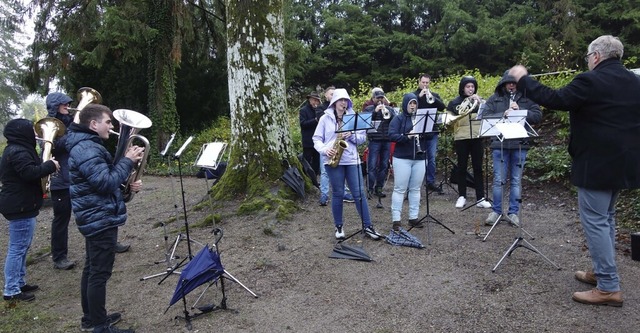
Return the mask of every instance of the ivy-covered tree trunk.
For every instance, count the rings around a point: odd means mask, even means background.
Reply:
[[[294,155],[287,121],[284,64],[284,43],[283,0],[260,1],[256,0],[227,0],[227,49],[229,94],[232,129],[231,154],[228,166],[222,179],[214,188],[215,195],[219,198],[245,194],[249,197],[271,197],[268,193],[274,193],[283,183],[277,180],[282,176],[283,170],[281,163],[282,158],[291,160]]]
[[[174,132],[179,129],[179,119],[176,106],[176,66],[180,63],[181,47],[181,40],[176,37],[180,35],[176,21],[178,19],[182,2],[175,0],[149,0],[149,26],[157,32],[149,39],[148,45],[149,57],[148,63],[149,87],[148,92],[150,116],[153,122],[152,129],[157,146],[151,148],[155,151],[160,151],[167,140],[168,133]]]

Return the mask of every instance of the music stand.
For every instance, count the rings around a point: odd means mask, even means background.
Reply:
[[[365,231],[364,220],[362,215],[363,199],[366,200],[361,180],[363,178],[361,169],[358,172],[358,186],[360,193],[358,205],[360,205],[360,210],[361,228],[355,232],[338,241],[334,246],[334,249],[330,258],[340,258],[370,261],[371,260],[367,253],[362,249],[356,249],[345,246],[344,247],[356,252],[354,256],[343,256],[338,253],[344,249],[342,243],[360,233],[365,237]],[[372,121],[372,113],[351,113],[343,115],[343,123],[336,131],[336,133],[340,133],[352,131],[366,131],[375,127]],[[360,156],[357,153],[358,159],[358,168],[361,168]],[[381,237],[385,236],[379,235]]]
[[[195,166],[206,169],[217,170],[220,165],[226,149],[228,145],[226,142],[213,142],[209,143],[204,143],[196,159]],[[207,189],[207,193],[209,200],[211,212],[213,211],[213,205],[211,195],[211,189],[208,183],[208,176],[205,170],[205,182]]]
[[[417,109],[415,117],[411,131],[404,134],[409,135],[418,135],[415,140],[414,150],[415,154],[427,154],[420,148],[420,138],[426,134],[437,133],[438,131],[434,129],[434,126],[437,122],[437,108],[430,108],[428,109]],[[430,214],[429,191],[425,183],[425,191],[426,195],[425,199],[426,211],[426,215],[421,218],[416,225],[420,225],[422,221],[427,220],[426,222],[428,242],[429,246],[431,243],[432,237],[429,223],[434,223],[441,226],[453,234],[455,234],[455,232]],[[424,155],[425,175],[427,171],[427,157]],[[407,231],[412,230],[415,226],[410,226]]]

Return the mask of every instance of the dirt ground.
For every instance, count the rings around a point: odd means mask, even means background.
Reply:
[[[206,196],[207,184],[203,179],[185,178],[183,182],[193,255],[200,251],[202,243],[214,243],[212,228],[195,226],[203,216],[212,212],[222,216],[220,226],[224,235],[219,244],[222,264],[229,273],[259,297],[255,298],[239,284],[225,279],[228,310],[213,311],[192,320],[193,332],[565,332],[638,332],[640,324],[640,262],[630,260],[628,244],[619,244],[618,261],[625,301],[623,308],[588,306],[572,302],[571,293],[591,288],[573,279],[574,270],[589,268],[590,262],[576,211],[576,200],[567,189],[537,184],[525,185],[521,220],[525,230],[524,239],[541,254],[519,246],[492,271],[507,249],[516,241],[520,231],[504,222],[498,224],[484,242],[475,232],[486,233],[490,227],[479,226],[490,210],[473,207],[463,211],[454,208],[456,194],[451,187],[445,185],[445,195],[429,195],[429,227],[410,231],[426,245],[425,249],[392,246],[382,241],[373,241],[357,235],[345,243],[363,248],[374,261],[368,262],[329,258],[335,245],[330,208],[317,205],[317,192],[313,192],[289,221],[276,222],[269,213],[238,217],[233,213],[239,202],[210,202],[198,211],[191,209]],[[135,328],[137,332],[187,332],[185,322],[174,317],[183,315],[183,304],[179,301],[165,312],[178,280],[178,274],[171,274],[161,283],[167,268],[165,261],[166,245],[171,248],[180,233],[185,234],[180,183],[177,178],[144,177],[144,189],[128,204],[129,220],[120,231],[120,240],[133,246],[129,252],[117,255],[113,275],[108,284],[107,309],[123,313],[123,321],[116,326]],[[35,312],[31,332],[79,332],[81,312],[79,293],[80,267],[65,272],[53,269],[50,257],[43,255],[28,267],[28,282],[41,285],[35,302],[18,305]],[[52,208],[44,207],[38,219],[37,231],[31,251],[32,256],[48,251]],[[381,201],[383,208],[376,208],[376,200],[368,200],[373,222],[380,233],[388,234],[391,225],[389,196]],[[206,284],[186,296],[189,311],[199,295],[203,295],[196,306],[219,305],[222,295],[219,283],[204,291]],[[84,241],[72,222],[70,229],[70,258],[83,265]],[[345,204],[345,230],[348,234],[358,231],[360,224],[354,204]],[[187,241],[179,241],[173,265],[188,256]],[[6,221],[0,235],[3,263],[7,240]],[[173,220],[177,216],[177,220],[167,224],[167,243],[161,223]],[[420,216],[425,216],[427,204],[424,195]],[[3,307],[0,317],[10,315]]]

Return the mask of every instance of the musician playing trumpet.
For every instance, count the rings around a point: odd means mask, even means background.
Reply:
[[[430,89],[431,76],[425,73],[421,75],[418,81],[418,88],[414,93],[418,98],[418,109],[430,108],[434,108],[438,111],[445,110],[446,106],[441,97]],[[428,163],[426,174],[427,189],[430,191],[436,191],[441,194],[443,190],[435,185],[436,163],[436,159],[438,139],[438,132],[434,133],[426,134],[426,145],[422,147],[426,151]]]
[[[373,194],[382,198],[386,197],[386,193],[382,191],[388,170],[391,144],[388,135],[388,128],[390,123],[395,115],[395,110],[389,106],[385,104],[385,96],[384,91],[380,88],[374,88],[373,97],[376,103],[368,106],[364,110],[365,113],[372,113],[372,120],[376,127],[367,132],[368,144],[367,170],[368,180],[368,190],[370,195]]]
[[[334,222],[336,239],[345,239],[343,215],[343,200],[346,180],[355,201],[356,208],[361,218],[365,234],[372,239],[376,240],[381,237],[375,230],[371,221],[367,202],[363,194],[363,181],[358,152],[357,145],[365,142],[366,135],[364,130],[341,132],[344,114],[355,114],[352,107],[353,103],[345,89],[340,88],[335,90],[329,106],[319,121],[313,136],[314,147],[323,157],[324,168],[329,177],[332,195],[331,206]],[[347,147],[342,150],[342,154],[334,167],[330,165],[333,158],[338,152],[339,146],[335,143],[344,140]]]
[[[491,204],[485,200],[482,165],[483,157],[483,141],[479,138],[480,130],[480,122],[477,118],[480,105],[484,102],[481,97],[477,95],[478,84],[475,78],[471,76],[464,76],[459,83],[459,96],[452,100],[447,106],[447,110],[457,115],[462,112],[458,106],[465,104],[471,104],[475,105],[469,110],[463,110],[468,114],[457,121],[454,133],[454,146],[457,157],[458,172],[456,176],[458,184],[458,188],[459,196],[455,205],[456,208],[463,208],[466,202],[467,185],[466,179],[469,154],[471,157],[477,202],[476,206],[480,208],[490,208]],[[468,103],[463,103],[466,99]]]

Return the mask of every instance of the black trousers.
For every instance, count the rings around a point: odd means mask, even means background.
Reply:
[[[457,155],[458,173],[457,177],[458,181],[458,188],[459,196],[462,196],[466,198],[467,187],[466,176],[469,154],[471,158],[476,195],[476,200],[479,200],[485,197],[483,179],[482,160],[483,162],[483,141],[480,139],[467,139],[454,141],[454,147]]]
[[[117,240],[118,228],[113,228],[102,232],[92,237],[85,237],[86,256],[84,268],[82,273],[81,284],[81,302],[83,313],[82,322],[89,324],[93,324],[95,332],[108,327],[106,307],[106,286],[107,282],[111,276],[115,258],[115,248]]]
[[[51,190],[51,197],[54,215],[51,227],[51,252],[53,261],[56,262],[67,258],[68,248],[68,227],[72,210],[70,197],[68,189],[63,189],[59,190]]]
[[[305,159],[310,164],[316,175],[320,175],[320,157],[318,152],[315,148],[311,147],[303,147],[303,155]]]

